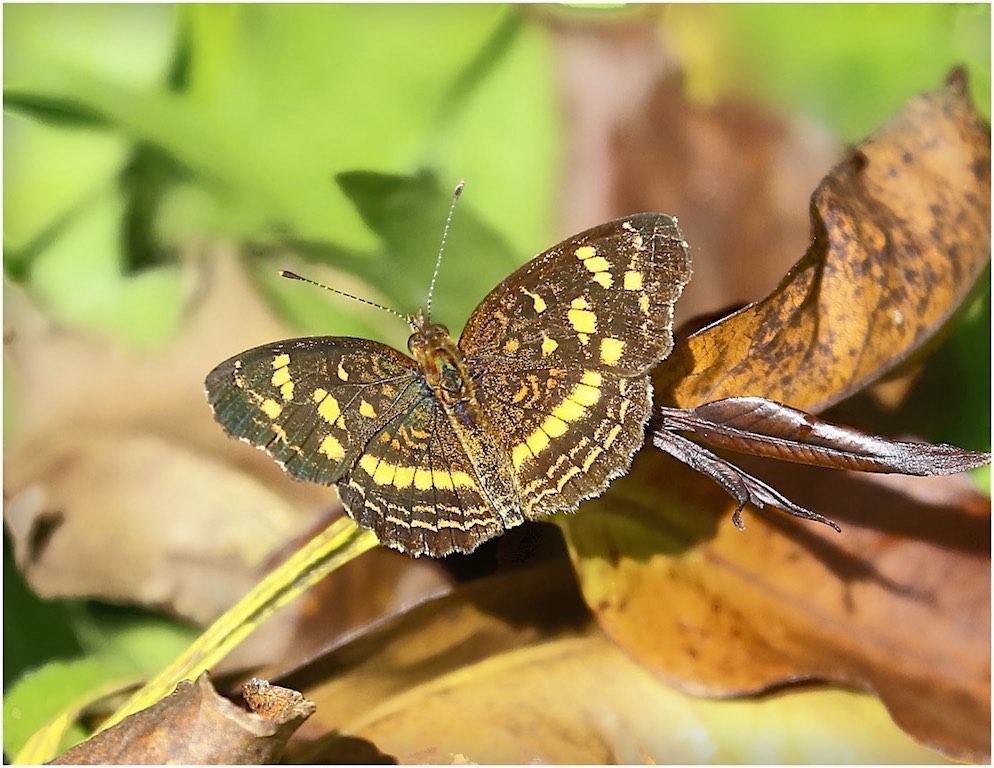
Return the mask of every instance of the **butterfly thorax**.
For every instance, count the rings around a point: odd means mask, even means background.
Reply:
[[[409,339],[408,346],[425,377],[426,382],[448,414],[458,416],[464,423],[478,417],[479,407],[475,385],[465,363],[463,354],[444,325],[427,322],[420,311],[410,320],[414,332]]]

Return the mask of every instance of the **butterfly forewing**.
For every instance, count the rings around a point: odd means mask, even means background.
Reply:
[[[473,366],[487,368],[592,368],[628,376],[646,372],[672,350],[673,305],[690,278],[690,256],[674,218],[660,214],[638,214],[595,227],[555,246],[514,272],[486,297],[467,322],[459,344]]]
[[[263,449],[283,465],[287,472],[299,479],[325,484],[340,482],[372,435],[422,395],[414,361],[389,347],[372,341],[345,337],[325,338],[317,337],[287,340],[251,349],[217,366],[206,379],[207,395],[217,420],[229,434]]]

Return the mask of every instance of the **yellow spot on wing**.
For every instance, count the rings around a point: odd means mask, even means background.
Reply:
[[[580,383],[574,389],[570,394],[568,398],[585,407],[590,407],[597,403],[600,398],[600,375],[596,373],[596,377],[588,375],[595,372],[586,372]]]
[[[327,435],[322,441],[319,448],[319,452],[323,454],[333,461],[340,461],[345,455],[343,447],[339,441],[333,435]]]
[[[552,438],[560,437],[568,431],[568,427],[565,421],[554,415],[549,415],[543,422],[541,429]]]
[[[532,299],[534,310],[537,314],[541,314],[547,309],[547,305],[544,299],[540,295],[531,292],[524,288],[521,288],[523,293]]]
[[[316,388],[312,394],[312,398],[315,403],[320,403],[328,394],[328,392],[322,388]]]
[[[613,443],[620,433],[622,428],[622,424],[618,424],[610,430],[604,441],[604,447],[609,448]]]
[[[571,308],[576,309],[589,309],[590,305],[583,296],[579,296],[571,301]]]
[[[283,367],[278,369],[273,373],[271,381],[274,387],[279,387],[291,380],[291,376],[288,367]]]
[[[590,386],[599,388],[602,382],[602,375],[597,371],[589,371],[585,371],[581,377],[581,383]]]
[[[543,334],[543,341],[541,347],[542,355],[547,356],[555,351],[559,345],[556,341]]]
[[[364,454],[359,461],[359,465],[368,475],[373,476],[377,468],[379,462],[377,458],[369,454]]]
[[[538,454],[548,446],[550,442],[549,436],[540,428],[531,433],[525,441],[532,454]]]
[[[620,358],[625,347],[625,342],[619,339],[611,337],[607,337],[601,340],[600,347],[600,361],[606,365],[615,365]]]
[[[395,474],[393,483],[395,487],[402,490],[411,486],[414,480],[416,469],[413,467],[398,466]]]
[[[574,251],[574,255],[580,260],[583,261],[592,257],[596,254],[596,249],[592,246],[586,245],[578,248]]]
[[[432,472],[429,470],[422,468],[416,468],[414,475],[414,485],[417,490],[427,490],[433,487]]]
[[[603,453],[603,449],[597,446],[592,448],[585,460],[582,466],[584,472],[588,471],[594,462],[601,453]]]
[[[326,395],[318,406],[318,412],[325,421],[330,424],[334,424],[339,419],[341,412],[338,401],[332,395]]]
[[[337,368],[337,374],[339,378],[343,381],[347,381],[349,378],[349,374],[344,368],[341,361],[340,361]]]
[[[643,314],[648,315],[650,308],[650,297],[646,294],[642,294],[638,300],[638,304],[640,309]]]
[[[610,264],[605,258],[599,256],[587,259],[584,263],[584,265],[589,271],[597,273],[609,270]]]
[[[512,452],[512,462],[515,469],[520,468],[525,461],[532,456],[531,452],[526,444],[522,443],[515,447]]]
[[[274,357],[272,363],[272,367],[275,369],[283,368],[289,365],[290,361],[289,355],[284,353]]]
[[[613,283],[613,277],[609,272],[604,271],[598,272],[590,279],[600,284],[603,288],[608,289],[612,287]]]
[[[577,333],[590,334],[596,332],[596,314],[590,310],[582,309],[570,309],[567,313],[567,319]]]
[[[583,417],[585,410],[584,406],[570,399],[566,399],[554,409],[552,415],[566,422],[571,422],[576,421]]]
[[[380,461],[377,466],[372,478],[374,483],[381,485],[393,485],[397,466],[384,461]]]
[[[360,404],[359,411],[361,415],[367,418],[376,418],[377,414],[374,408],[371,404],[364,400],[362,400]]]
[[[641,290],[643,286],[642,276],[641,272],[629,270],[631,271],[626,271],[624,275],[623,286],[625,290]]]
[[[511,338],[504,344],[504,352],[508,354],[512,354],[518,350],[520,346],[520,341],[516,338]]]
[[[261,405],[261,409],[269,418],[274,420],[280,416],[283,410],[281,405],[273,399],[265,399]]]
[[[433,471],[428,468],[397,465],[379,459],[367,453],[360,459],[359,466],[371,476],[374,482],[380,485],[392,485],[399,489],[409,488],[413,484],[416,489],[424,491],[434,488],[441,490],[451,490],[455,487],[475,487],[476,483],[471,475],[462,471],[450,472],[437,469]]]
[[[288,402],[293,399],[294,385],[294,381],[288,381],[280,386],[281,395],[283,400]]]

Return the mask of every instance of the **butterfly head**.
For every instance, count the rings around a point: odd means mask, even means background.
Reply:
[[[421,310],[409,320],[413,332],[408,341],[408,347],[425,377],[426,383],[445,407],[458,410],[475,397],[470,375],[466,368],[462,353],[451,336],[446,326],[426,320]]]
[[[428,321],[420,308],[416,314],[408,318],[412,333],[408,341],[408,347],[412,355],[421,363],[440,350],[455,346],[446,326]]]

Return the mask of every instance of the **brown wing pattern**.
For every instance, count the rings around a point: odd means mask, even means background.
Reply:
[[[626,471],[644,436],[643,430],[651,408],[650,369],[672,350],[673,306],[690,277],[690,256],[675,219],[659,214],[640,214],[595,227],[552,248],[514,273],[491,293],[475,311],[459,340],[496,433],[504,437],[528,518],[576,507],[580,501],[601,492],[612,478]]]
[[[516,271],[488,295],[470,317],[459,342],[472,367],[506,369],[555,368],[595,369],[628,376],[645,373],[672,350],[673,306],[690,277],[690,255],[674,218],[660,214],[639,214],[598,226],[579,234],[550,249]]]
[[[288,340],[253,348],[220,364],[207,376],[206,389],[216,419],[228,433],[267,452],[295,478],[325,484],[336,484],[362,451],[369,437],[421,395],[414,361],[384,345],[364,339],[314,337]]]
[[[646,376],[627,378],[592,370],[585,371],[548,369],[510,375],[487,376],[484,388],[487,408],[497,434],[514,435],[507,447],[521,493],[522,506],[527,517],[532,519],[558,511],[575,509],[579,502],[603,491],[611,479],[626,470],[634,453],[644,442],[643,426],[648,418],[651,402],[651,385]]]
[[[381,542],[411,554],[430,554],[437,557],[456,551],[467,552],[502,531],[503,526],[481,489],[471,464],[448,419],[434,398],[423,398],[380,430],[367,444],[362,456],[339,486],[340,497],[357,522],[374,530]]]

